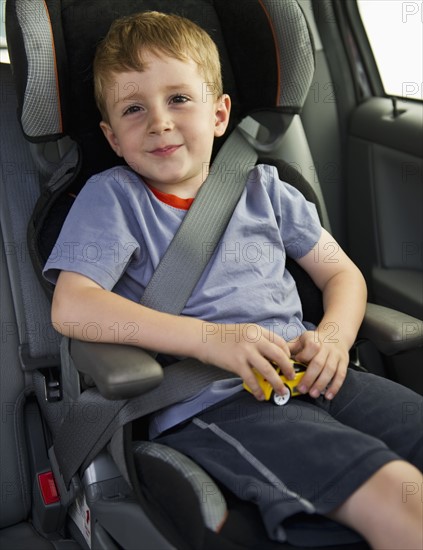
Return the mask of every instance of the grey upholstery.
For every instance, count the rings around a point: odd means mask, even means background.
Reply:
[[[35,550],[62,549],[74,550],[80,547],[70,540],[58,540],[54,545],[39,534],[27,520],[31,513],[32,485],[26,440],[24,414],[27,398],[32,388],[31,368],[37,364],[47,362],[58,353],[59,340],[51,325],[49,303],[36,278],[28,253],[26,235],[28,220],[39,193],[37,171],[30,156],[28,143],[24,142],[16,117],[16,102],[14,94],[10,93],[1,104],[1,124],[8,129],[0,133],[0,146],[2,165],[0,184],[1,255],[0,259],[1,307],[1,348],[0,393],[2,412],[2,420],[0,424],[0,482],[1,488],[0,511],[0,548],[16,550],[30,548]],[[0,64],[0,79],[5,90],[13,90],[10,66]],[[25,373],[23,366],[30,370]]]

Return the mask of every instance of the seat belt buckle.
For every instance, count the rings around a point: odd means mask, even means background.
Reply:
[[[34,509],[33,516],[34,524],[45,533],[51,533],[56,532],[62,528],[65,522],[69,506],[75,499],[78,491],[78,482],[76,477],[72,480],[68,489],[60,472],[53,448],[48,450],[49,460],[49,464],[37,471],[34,480],[33,487]]]
[[[33,484],[33,517],[34,525],[40,530],[45,533],[53,533],[60,529],[64,523],[66,515],[66,510],[61,503],[53,473],[50,469],[46,471],[36,472]]]
[[[33,357],[30,352],[28,344],[21,344],[18,349],[19,357],[22,369],[26,373],[30,373],[35,370],[39,371],[42,374],[44,383],[44,397],[47,402],[52,402],[61,401],[63,397],[60,369],[61,362],[60,357],[56,355],[39,357]]]

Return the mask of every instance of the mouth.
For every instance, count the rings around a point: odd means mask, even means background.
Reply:
[[[156,148],[148,152],[151,154],[155,156],[161,157],[165,157],[170,156],[181,147],[183,146],[181,145],[166,145],[168,146],[160,147]]]

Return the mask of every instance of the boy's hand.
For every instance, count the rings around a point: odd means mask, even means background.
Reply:
[[[270,360],[274,362],[289,379],[294,378],[295,374],[290,358],[290,351],[287,343],[284,339],[256,324],[217,324],[204,322],[203,330],[202,348],[197,357],[204,362],[213,364],[241,377],[250,388],[255,397],[259,400],[264,399],[264,395],[251,368],[254,368],[265,377],[277,393],[284,394],[286,389]]]
[[[349,360],[349,355],[347,347],[337,340],[325,341],[320,341],[318,335],[318,331],[306,331],[296,340],[288,343],[290,352],[295,358],[298,361],[308,365],[307,370],[298,389],[303,393],[309,393],[311,397],[316,398],[324,393],[326,399],[333,399],[341,387],[345,379]]]

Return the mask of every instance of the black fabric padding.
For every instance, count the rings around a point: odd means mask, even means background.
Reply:
[[[277,107],[279,71],[274,39],[266,14],[259,2],[249,2],[245,9],[240,9],[240,1],[215,0],[215,6],[219,16],[226,45],[231,53],[231,58],[237,61],[233,65],[233,69],[239,89],[239,93],[243,116],[257,109],[271,109]]]
[[[295,280],[302,306],[304,320],[314,324],[316,327],[320,322],[324,314],[323,306],[322,293],[315,284],[305,270],[300,267],[298,263],[287,257],[286,268]]]
[[[44,538],[36,532],[34,528],[27,522],[23,522],[4,529],[0,530],[0,547],[5,550],[20,549],[43,550],[54,550],[59,547],[50,541]],[[69,546],[69,550],[76,550],[77,546],[70,543]]]
[[[45,264],[56,242],[61,229],[65,220],[74,201],[74,197],[66,193],[62,193],[54,203],[54,209],[50,210],[47,214],[44,221],[41,225],[41,231],[37,238],[36,242],[43,266]],[[40,224],[33,224],[38,226]]]
[[[144,495],[150,502],[154,502],[155,506],[173,525],[176,531],[184,542],[186,548],[202,548],[206,529],[201,513],[196,494],[188,481],[176,470],[169,464],[157,458],[142,454],[135,454],[135,464],[138,476]]]

